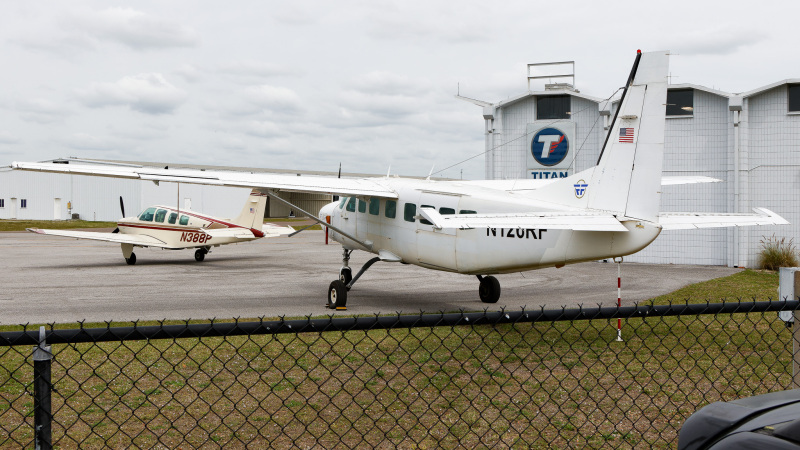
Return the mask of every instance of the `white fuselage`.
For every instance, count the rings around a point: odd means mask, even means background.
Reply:
[[[257,239],[265,235],[260,230],[250,229],[233,223],[229,221],[201,214],[188,210],[180,210],[165,206],[157,206],[146,209],[139,216],[123,218],[118,224],[119,233],[124,234],[149,236],[164,242],[164,248],[173,249],[178,249],[215,246]],[[227,232],[207,233],[211,230],[224,230]]]
[[[662,230],[658,224],[639,220],[622,221],[628,232],[612,232],[509,228],[439,229],[420,220],[419,208],[424,205],[433,207],[442,214],[489,214],[546,211],[569,211],[574,209],[536,199],[533,193],[521,194],[450,182],[440,184],[435,181],[392,178],[372,180],[383,184],[398,193],[398,200],[363,198],[353,203],[348,199],[326,205],[320,212],[320,219],[324,221],[329,215],[331,225],[338,227],[367,245],[362,245],[330,229],[330,237],[348,249],[358,249],[378,254],[387,252],[397,257],[403,262],[439,270],[481,275],[514,272],[622,256],[637,252],[652,242]],[[391,202],[395,202],[395,215],[391,217]]]

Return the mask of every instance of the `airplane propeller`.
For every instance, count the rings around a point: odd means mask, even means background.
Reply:
[[[121,211],[122,217],[126,217],[125,216],[124,204],[122,196],[119,197]]]

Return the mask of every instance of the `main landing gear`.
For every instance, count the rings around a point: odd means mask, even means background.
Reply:
[[[131,253],[129,258],[125,258],[126,263],[129,265],[134,265],[136,262],[136,257],[135,253]]]
[[[197,262],[201,262],[204,260],[205,256],[209,252],[208,248],[204,247],[196,250],[195,255],[195,259]]]
[[[482,302],[492,304],[497,302],[500,296],[501,290],[499,281],[494,276],[484,276],[476,275],[480,282],[479,289],[479,295]]]
[[[349,261],[352,250],[343,249],[343,254],[342,261],[343,265],[340,270],[339,279],[332,281],[329,286],[327,303],[326,307],[331,309],[340,310],[346,310],[347,293],[350,289],[360,277],[371,265],[380,260],[379,256],[369,260],[353,278],[352,271],[349,265]]]

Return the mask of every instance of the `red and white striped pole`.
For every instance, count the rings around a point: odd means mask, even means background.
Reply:
[[[618,298],[617,305],[619,309],[621,306],[621,264],[623,260],[621,256],[618,261],[617,258],[614,258],[614,261],[617,265],[618,269]],[[617,335],[616,342],[623,342],[621,331],[621,318],[618,318]]]

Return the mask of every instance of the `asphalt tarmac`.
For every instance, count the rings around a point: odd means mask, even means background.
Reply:
[[[575,307],[581,304],[589,306],[615,306],[617,299],[617,268],[615,263],[593,262],[498,276],[502,291],[499,303],[487,306],[479,301],[477,277],[435,271],[397,263],[376,263],[358,281],[348,295],[348,310],[342,314],[325,308],[328,284],[337,277],[341,262],[341,248],[338,244],[324,245],[323,231],[306,231],[292,238],[280,237],[216,248],[200,263],[194,261],[194,252],[136,248],[137,262],[135,266],[127,266],[117,244],[16,232],[0,233],[0,324],[51,323],[182,319],[292,317],[351,314],[410,313],[508,308]],[[741,269],[713,266],[689,266],[622,263],[623,304],[631,304],[673,291],[685,285],[732,274]],[[355,251],[350,261],[354,274],[373,255]]]

